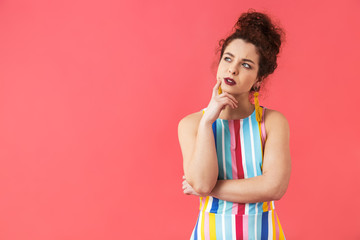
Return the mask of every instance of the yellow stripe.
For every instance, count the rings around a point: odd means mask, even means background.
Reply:
[[[200,205],[199,210],[201,210],[202,204],[202,197],[200,197]]]
[[[267,212],[268,210],[268,206],[267,202],[263,202],[263,212]]]
[[[215,213],[209,213],[209,220],[210,240],[216,240],[216,232],[215,217]]]
[[[205,240],[204,229],[205,214],[205,212],[204,211],[200,211],[202,212],[201,230],[201,239],[204,240]]]
[[[279,240],[285,240],[285,236],[284,235],[283,230],[278,217],[276,213],[276,215],[279,228]]]
[[[209,196],[207,196],[205,200],[205,202],[203,210],[205,211],[207,207],[209,199]]]
[[[271,216],[272,214],[272,221],[273,235],[273,239],[276,239],[276,228],[275,223],[274,212],[273,210]]]
[[[262,141],[262,134],[261,125],[261,121],[258,121],[259,131],[260,137],[260,141],[262,156],[261,167],[260,165],[261,169],[261,173],[263,169],[264,151],[264,147]],[[265,108],[260,107],[263,114],[264,109]]]

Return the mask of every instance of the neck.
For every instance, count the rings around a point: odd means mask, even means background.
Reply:
[[[232,95],[235,97],[238,102],[238,107],[234,109],[231,107],[227,105],[226,106],[221,112],[218,118],[230,120],[235,119],[242,119],[247,117],[251,115],[253,112],[255,108],[254,104],[252,104],[249,100],[249,94],[246,94],[242,95],[237,95],[239,96]]]

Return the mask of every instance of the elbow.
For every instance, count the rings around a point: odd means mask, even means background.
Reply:
[[[198,195],[206,196],[210,195],[214,187],[213,185],[204,183],[205,182],[198,182],[188,181],[188,182],[196,193],[200,194]]]
[[[269,200],[267,201],[279,200],[283,197],[287,190],[288,185],[289,183],[288,179],[272,177],[266,177],[266,179],[264,181],[267,183],[263,186],[266,186],[265,195],[264,197]]]
[[[275,186],[272,191],[271,196],[272,199],[278,201],[276,200],[280,200],[283,197],[286,192],[287,188],[287,186],[278,185],[280,186]]]
[[[279,192],[277,192],[272,195],[272,199],[276,201],[280,200],[282,198],[283,194]]]
[[[213,187],[206,185],[196,185],[193,187],[194,191],[203,196],[207,196],[210,195],[211,191],[212,191]]]

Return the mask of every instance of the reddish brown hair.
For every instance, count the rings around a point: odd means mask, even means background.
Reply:
[[[230,42],[235,39],[242,39],[247,42],[251,43],[255,45],[260,58],[259,59],[259,68],[257,76],[262,85],[263,80],[277,68],[277,57],[280,51],[281,44],[285,35],[283,30],[272,22],[269,16],[263,13],[257,12],[253,9],[250,9],[241,15],[233,28],[233,32],[227,38],[219,40],[219,45],[218,52],[220,49],[220,55],[219,62],[221,61],[224,51]],[[250,93],[260,89],[251,88]]]

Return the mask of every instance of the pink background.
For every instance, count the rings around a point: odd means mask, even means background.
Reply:
[[[281,111],[287,118],[291,129],[292,176],[286,196],[275,203],[287,239],[360,239],[359,202],[359,172],[360,168],[359,137],[359,82],[360,2],[355,0],[333,1],[179,1],[59,1],[1,0],[0,5],[0,240],[95,239],[188,239],[195,224],[198,208],[198,198],[182,194],[182,158],[177,136],[177,125],[181,118],[207,106],[215,79],[217,57],[214,52],[219,40],[227,35],[241,13],[251,7],[269,13],[286,30],[287,38],[280,55],[278,68],[270,78],[259,104]]]

